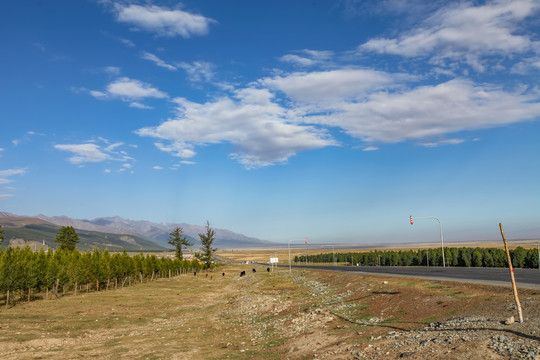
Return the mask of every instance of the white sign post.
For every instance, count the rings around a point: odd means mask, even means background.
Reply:
[[[270,258],[270,262],[272,266],[272,270],[273,272],[274,264],[275,262],[277,265],[278,261],[278,258],[276,257],[272,257],[274,258]]]

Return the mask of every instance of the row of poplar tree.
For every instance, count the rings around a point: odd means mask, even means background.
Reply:
[[[44,292],[47,300],[51,296],[57,297],[71,290],[75,295],[79,292],[92,290],[96,291],[114,289],[163,277],[169,277],[212,267],[213,254],[216,250],[212,245],[216,234],[207,222],[206,233],[199,234],[202,246],[197,258],[190,260],[183,259],[182,248],[193,245],[184,238],[182,227],[177,227],[169,235],[169,243],[175,247],[175,258],[138,254],[131,257],[125,250],[121,253],[110,253],[107,249],[81,252],[76,247],[79,239],[74,227],[64,226],[59,229],[55,239],[60,244],[57,250],[50,248],[46,251],[42,248],[38,251],[33,251],[27,246],[23,248],[9,247],[3,251],[0,247],[0,292],[6,295],[5,302],[7,308],[13,295],[17,294],[31,302],[32,294]],[[0,245],[3,239],[3,232],[0,225]]]
[[[395,251],[375,251],[358,253],[328,253],[313,255],[295,256],[295,262],[333,263],[334,260],[339,263],[347,263],[352,265],[369,266],[443,266],[442,253],[440,248],[436,249],[432,249]],[[445,248],[445,261],[447,266],[476,267],[508,267],[507,255],[505,250],[497,248],[480,248],[463,247],[459,248]],[[539,255],[537,249],[526,249],[522,247],[518,247],[510,251],[513,267],[520,268],[538,268]]]
[[[36,252],[27,247],[17,248],[10,247],[5,250],[0,250],[0,291],[6,295],[6,307],[8,306],[11,294],[19,293],[21,297],[27,296],[29,302],[33,293],[44,291],[47,299],[51,296],[57,296],[71,290],[76,294],[81,291],[114,289],[141,282],[153,280],[162,277],[169,277],[201,269],[205,266],[197,260],[181,260],[177,258],[160,258],[154,255],[148,255],[138,254],[132,257],[125,252],[111,254],[107,249],[82,252],[76,250],[50,249],[46,252],[42,249]]]

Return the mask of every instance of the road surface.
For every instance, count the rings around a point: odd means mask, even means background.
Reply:
[[[478,283],[489,285],[504,286],[511,286],[511,280],[508,268],[488,268],[466,267],[424,267],[382,266],[314,266],[294,265],[293,268],[298,268],[317,269],[333,271],[347,271],[363,273],[423,278]],[[518,288],[540,289],[540,269],[514,269],[515,278]]]

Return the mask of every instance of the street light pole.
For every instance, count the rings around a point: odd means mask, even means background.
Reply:
[[[442,224],[439,218],[433,216],[425,217],[418,217],[412,218],[414,217],[410,216],[411,226],[413,223],[413,221],[411,220],[418,219],[434,219],[438,221],[440,226],[440,230],[441,246],[442,251],[443,267],[445,267],[445,262],[444,245],[442,228]]]
[[[290,247],[290,243],[293,241],[297,241],[302,240],[304,239],[293,239],[289,240],[288,244],[289,260],[289,269],[290,273],[292,271],[291,262]],[[306,239],[306,244],[307,242],[307,237]]]

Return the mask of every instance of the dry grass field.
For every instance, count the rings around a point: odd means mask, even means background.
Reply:
[[[540,292],[523,291],[521,295],[526,319],[524,324],[505,325],[500,323],[514,313],[512,295],[509,289],[456,283],[398,278],[386,278],[318,271],[266,271],[266,267],[255,265],[225,265],[208,274],[184,275],[169,280],[165,279],[115,290],[77,295],[71,294],[57,299],[20,302],[6,310],[0,309],[0,358],[5,359],[78,359],[82,358],[125,359],[347,359],[400,358],[406,356],[410,359],[505,359],[523,351],[534,355],[531,348],[539,344]],[[450,318],[464,319],[453,333],[436,328],[431,331],[423,330],[438,321],[445,321]],[[500,335],[515,345],[515,349],[499,348],[493,339]],[[247,276],[239,277],[240,270],[246,270]]]

